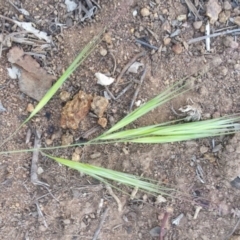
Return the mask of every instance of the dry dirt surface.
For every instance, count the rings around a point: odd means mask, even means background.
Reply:
[[[45,55],[45,60],[37,55],[32,56],[47,73],[53,75],[55,80],[59,77],[86,44],[106,26],[107,35],[90,56],[67,80],[53,98],[36,116],[2,147],[1,151],[32,148],[34,143],[34,136],[30,137],[29,143],[25,143],[28,129],[38,129],[42,133],[41,141],[42,147],[62,145],[62,141],[75,143],[84,137],[91,139],[105,130],[99,127],[93,134],[85,134],[89,129],[98,126],[96,115],[92,112],[86,116],[77,129],[61,128],[60,121],[62,109],[80,90],[93,96],[103,96],[105,88],[97,84],[95,72],[101,72],[116,79],[126,64],[137,54],[146,49],[147,54],[138,60],[148,68],[136,102],[144,103],[181,78],[192,74],[193,89],[162,107],[154,110],[134,123],[132,127],[158,123],[176,118],[170,107],[178,109],[191,100],[201,108],[203,120],[239,112],[240,88],[240,43],[238,35],[225,35],[211,38],[210,51],[206,51],[205,40],[188,45],[189,40],[205,35],[205,27],[209,18],[211,33],[234,29],[240,25],[240,7],[237,0],[233,1],[197,1],[129,0],[110,1],[102,0],[89,1],[95,6],[95,15],[82,21],[78,11],[68,13],[63,0],[31,0],[11,1],[18,7],[26,10],[31,14],[26,17],[8,2],[0,0],[0,15],[19,21],[33,22],[35,27],[52,37],[54,44],[50,49],[41,52],[32,46],[12,41],[5,45],[1,43],[2,55],[0,61],[0,100],[5,110],[0,112],[0,142],[7,138],[26,118],[33,107],[37,105],[37,101],[20,91],[18,80],[9,78],[7,70],[11,65],[7,56],[11,47],[16,46],[23,48],[24,52],[36,52]],[[138,191],[133,200],[123,192],[112,189],[122,204],[122,212],[118,211],[118,204],[105,186],[96,180],[60,165],[48,158],[40,156],[37,171],[39,180],[49,185],[34,185],[30,179],[32,153],[5,154],[0,156],[0,239],[72,239],[131,240],[150,239],[199,240],[240,239],[239,221],[240,217],[240,188],[237,176],[240,175],[240,133],[231,136],[211,138],[171,144],[156,145],[138,144],[119,144],[92,146],[53,150],[48,152],[54,155],[87,163],[154,179],[173,186],[183,194],[176,197],[166,197],[166,201]],[[125,73],[118,84],[108,87],[116,97],[129,82],[133,82],[130,89],[117,101],[110,99],[104,116],[108,121],[106,129],[126,115],[138,84],[133,80],[140,80],[142,69],[137,74]],[[1,37],[21,30],[9,20],[1,18]],[[147,48],[135,42],[138,38],[157,48]],[[105,220],[97,238],[93,238],[104,216]],[[130,195],[133,189],[121,186],[117,186]],[[181,214],[183,216],[177,225],[171,222]],[[194,74],[202,70],[206,72],[199,78],[195,78]],[[158,233],[159,226],[163,227],[162,235]],[[168,218],[164,227],[162,218]],[[194,216],[200,205],[202,209]]]

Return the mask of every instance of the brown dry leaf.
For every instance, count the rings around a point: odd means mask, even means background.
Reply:
[[[89,95],[82,91],[79,91],[79,93],[73,97],[73,100],[68,102],[67,103],[64,107],[62,111],[60,124],[62,128],[66,128],[77,129],[81,120],[85,118],[89,111],[91,106],[92,99],[93,99],[91,95]]]
[[[51,75],[46,72],[39,64],[35,59],[28,55],[24,55],[24,51],[20,48],[15,46],[15,47],[11,48],[7,56],[8,57],[8,61],[15,65],[20,69],[19,83],[19,87],[22,92],[31,97],[39,101],[40,101],[45,94],[50,88],[55,77]]]

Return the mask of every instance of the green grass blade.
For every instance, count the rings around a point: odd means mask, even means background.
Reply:
[[[146,191],[150,193],[161,194],[167,196],[168,196],[175,190],[171,188],[162,187],[154,183],[142,180],[142,178],[141,177],[112,170],[88,164],[76,162],[61,158],[51,156],[44,153],[41,153],[44,155],[51,159],[52,159],[66,166],[79,171],[96,179],[105,183],[110,180],[110,181],[114,181],[131,187],[137,187],[142,190]]]

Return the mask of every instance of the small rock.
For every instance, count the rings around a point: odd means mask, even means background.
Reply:
[[[60,94],[60,99],[64,102],[68,101],[70,97],[70,93],[66,91],[62,91]]]
[[[159,238],[161,231],[161,229],[158,225],[157,227],[152,228],[149,233],[151,233],[149,234],[153,237],[158,237]]]
[[[199,29],[202,27],[203,22],[201,21],[197,21],[193,23],[193,25],[194,29],[198,30]]]
[[[226,10],[231,10],[232,6],[231,5],[228,1],[224,1],[223,4],[223,9]]]
[[[42,174],[44,171],[42,167],[38,167],[37,172],[38,175]]]
[[[165,38],[163,41],[163,42],[165,46],[170,44],[171,40],[171,38]]]
[[[235,64],[234,66],[234,70],[239,71],[240,71],[240,64]]]
[[[65,145],[69,145],[73,143],[73,135],[69,134],[63,134],[62,137],[62,145],[64,146]]]
[[[136,17],[138,12],[137,12],[136,8],[135,11],[134,9],[132,13],[134,17]]]
[[[177,18],[177,20],[181,22],[182,21],[188,20],[187,19],[187,15],[185,14],[181,14],[183,15],[179,15]]]
[[[91,108],[96,115],[100,118],[102,117],[107,108],[109,102],[106,98],[99,96],[95,96],[93,99],[93,100],[91,104]]]
[[[52,138],[50,139],[46,139],[45,142],[47,145],[51,145],[53,142]]]
[[[72,161],[79,162],[80,160],[80,155],[75,152],[72,154]]]
[[[209,0],[206,6],[206,14],[210,19],[210,23],[213,24],[218,20],[218,16],[222,9],[218,2],[218,0]]]
[[[91,159],[95,159],[101,156],[101,153],[95,153],[91,155],[90,156]]]
[[[112,48],[113,47],[111,34],[108,32],[106,34],[105,32],[103,39],[107,44],[109,48]]]
[[[201,146],[200,149],[200,153],[203,154],[208,152],[208,147],[204,146]]]
[[[99,118],[98,123],[101,127],[105,128],[107,125],[107,119],[105,118]]]
[[[99,84],[103,86],[107,86],[112,84],[113,83],[115,79],[107,76],[106,75],[99,72],[97,72],[96,74],[95,72],[95,77],[98,79],[97,84]]]
[[[158,194],[156,201],[157,204],[162,203],[167,201],[163,196],[159,195]]]
[[[100,51],[99,51],[102,56],[106,56],[107,54],[107,50],[103,48],[101,48]]]
[[[63,219],[63,223],[66,225],[69,225],[71,223],[70,219],[66,219],[64,221]]]
[[[76,154],[81,155],[82,151],[82,148],[78,147],[76,147],[75,152]]]
[[[29,103],[27,106],[27,110],[26,108],[27,112],[33,112],[34,108],[33,104]]]
[[[228,68],[227,68],[223,66],[221,69],[221,72],[223,76],[226,76],[228,72]]]
[[[223,42],[226,47],[230,47],[230,48],[234,49],[238,48],[239,45],[238,42],[234,41],[234,38],[231,36],[226,36],[223,41]]]
[[[148,8],[142,8],[140,12],[143,17],[146,17],[150,15],[150,12]]]
[[[238,25],[239,27],[240,25],[240,16],[238,16],[234,18],[234,23]]]
[[[236,149],[236,153],[240,153],[240,147],[239,145]]]
[[[181,44],[177,43],[178,44],[173,45],[172,49],[175,54],[181,54],[183,50],[183,48]]]
[[[219,22],[222,23],[226,23],[228,19],[228,17],[225,13],[224,11],[220,13],[219,16]]]

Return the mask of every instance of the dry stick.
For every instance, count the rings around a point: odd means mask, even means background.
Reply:
[[[5,19],[3,19],[2,22],[2,36],[4,39],[4,31],[5,23]],[[3,43],[3,38],[1,43],[0,41],[0,59],[2,55]]]
[[[189,9],[194,15],[195,17],[200,19],[201,21],[202,19],[202,18],[199,14],[196,8],[193,3],[189,0],[185,0],[185,2],[187,5]]]
[[[222,32],[211,34],[207,36],[198,37],[196,38],[191,39],[186,43],[190,44],[203,40],[207,39],[208,38],[220,36],[230,34],[236,32],[240,32],[240,27],[239,29],[229,30],[224,31]]]
[[[115,84],[117,85],[124,74],[133,63],[139,58],[145,55],[146,53],[147,52],[143,51],[139,53],[134,56],[125,66],[122,70],[117,79]]]
[[[35,130],[35,134],[34,147],[35,151],[34,149],[32,158],[31,173],[31,182],[35,185],[49,186],[48,184],[43,182],[38,179],[37,171],[38,167],[37,165],[38,163],[39,149],[41,146],[41,133],[37,130]]]
[[[121,212],[123,207],[122,208],[122,204],[118,197],[115,195],[110,185],[106,184],[106,188],[111,196],[114,198],[118,205],[118,211]]]
[[[133,83],[131,83],[123,89],[116,98],[116,101],[118,99],[128,91],[133,85]]]
[[[164,217],[163,217],[160,229],[160,237],[159,235],[160,238],[158,239],[163,240],[164,236],[166,232],[165,230],[166,228],[167,222],[169,217],[169,213],[167,212],[165,212],[164,215]]]
[[[134,104],[140,90],[142,84],[145,78],[146,74],[146,66],[145,69],[144,68],[143,73],[141,77],[140,82],[134,94],[129,108],[129,112],[131,112],[133,105]]]
[[[108,210],[108,208],[106,208],[104,212],[98,227],[97,230],[96,230],[92,240],[97,240],[97,239],[102,227],[103,227],[104,222],[107,216]]]
[[[43,214],[39,205],[38,201],[36,199],[35,204],[37,208],[37,211],[40,219],[41,217],[43,220],[44,225],[47,229],[48,227],[48,225]]]

